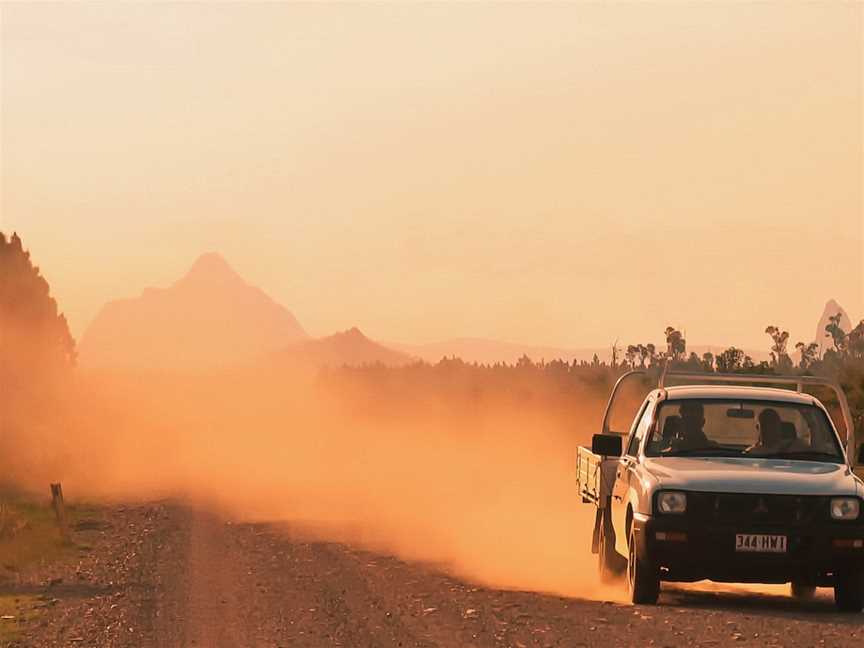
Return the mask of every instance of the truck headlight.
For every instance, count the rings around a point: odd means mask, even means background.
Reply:
[[[830,506],[831,517],[836,520],[852,520],[859,518],[860,507],[860,503],[858,499],[853,497],[840,497],[831,499]]]
[[[659,512],[665,514],[681,514],[685,512],[687,503],[685,492],[675,491],[662,491],[658,494],[657,503]]]

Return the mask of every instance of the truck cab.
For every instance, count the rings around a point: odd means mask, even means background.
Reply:
[[[598,474],[606,474],[605,493],[597,492],[598,513],[592,546],[599,555],[601,575],[611,573],[624,564],[630,597],[636,603],[653,603],[658,599],[661,581],[689,582],[707,579],[720,582],[790,583],[795,597],[811,597],[817,586],[833,586],[838,609],[861,611],[864,602],[864,484],[852,471],[841,437],[824,405],[810,393],[771,386],[731,384],[732,380],[709,374],[695,378],[704,384],[657,387],[644,400],[626,436],[610,434],[605,420],[603,432],[595,437]],[[750,376],[735,376],[733,380],[749,382]],[[840,391],[844,416],[849,411]]]

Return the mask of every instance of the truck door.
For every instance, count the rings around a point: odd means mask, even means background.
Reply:
[[[638,459],[642,442],[651,424],[655,407],[654,399],[649,399],[643,406],[634,423],[623,453],[618,463],[612,496],[612,515],[616,538],[616,551],[623,555],[627,556],[627,533],[626,516],[628,497],[631,488],[640,488],[640,481],[638,475],[639,464]]]

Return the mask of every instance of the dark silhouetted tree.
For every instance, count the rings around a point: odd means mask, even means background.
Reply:
[[[649,355],[649,353],[646,345],[640,344],[636,345],[640,360],[640,368],[645,368]]]
[[[745,355],[741,349],[734,347],[730,347],[716,357],[716,367],[718,372],[725,373],[732,373],[742,369],[742,365]]]
[[[691,352],[687,359],[684,363],[684,367],[687,371],[694,372],[701,372],[703,368],[702,362],[700,358],[695,352]]]
[[[832,339],[836,352],[841,356],[845,354],[846,346],[846,333],[841,326],[842,312],[829,317],[829,323],[825,326],[826,336]]]
[[[625,354],[625,358],[627,362],[631,367],[631,368],[635,368],[636,358],[640,355],[640,351],[638,346],[634,345],[628,345]]]
[[[648,359],[648,366],[654,366],[657,364],[658,360],[656,349],[656,347],[653,343],[649,343],[644,346],[647,361]]]
[[[517,361],[516,366],[521,369],[530,369],[534,367],[534,365],[531,359],[527,354],[523,354]]]
[[[684,338],[682,333],[670,326],[665,329],[665,333],[667,345],[667,357],[674,361],[682,360],[686,352],[686,341]]]
[[[771,325],[765,328],[765,333],[771,337],[773,343],[771,347],[771,365],[781,371],[787,371],[791,369],[793,364],[786,350],[789,337],[788,331],[781,331],[779,327]]]
[[[57,476],[61,462],[62,419],[71,369],[75,362],[75,345],[64,316],[58,312],[57,304],[50,294],[49,285],[34,265],[16,233],[9,240],[0,232],[0,414],[0,441],[4,450],[0,455],[0,481],[8,480],[19,485],[29,484],[40,475]]]
[[[846,335],[846,349],[851,358],[859,360],[864,359],[864,320],[861,320],[855,328]]]
[[[48,283],[41,275],[38,267],[32,264],[29,253],[23,249],[21,240],[16,233],[7,241],[6,236],[0,232],[0,359],[6,372],[14,372],[19,379],[23,376],[73,366],[76,358],[75,344],[64,316],[59,313],[56,301],[51,297]]]
[[[795,346],[798,351],[799,351],[800,357],[798,368],[804,371],[808,370],[816,361],[819,349],[818,343],[813,342],[806,344],[803,342],[798,342]]]

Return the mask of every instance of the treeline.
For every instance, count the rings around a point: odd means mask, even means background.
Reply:
[[[666,365],[678,371],[754,374],[799,374],[823,376],[838,380],[845,389],[858,425],[864,420],[864,320],[849,332],[842,329],[840,313],[831,317],[824,333],[827,350],[817,342],[798,342],[790,352],[790,333],[773,324],[765,327],[770,360],[757,362],[738,347],[730,347],[717,354],[687,352],[687,342],[682,332],[671,325],[663,331],[664,344],[642,343],[611,347],[608,362],[595,355],[592,361],[562,359],[536,360],[524,356],[514,363],[477,364],[447,357],[434,364],[418,362],[401,367],[364,366],[324,372],[329,383],[362,392],[367,401],[393,406],[406,398],[434,400],[451,406],[471,408],[482,402],[532,403],[565,409],[575,400],[602,400],[619,374],[638,367],[657,373]],[[46,421],[62,400],[55,397],[63,377],[68,376],[76,361],[75,343],[46,282],[16,233],[8,238],[0,232],[0,412],[0,434],[8,442],[18,434],[30,434]]]
[[[658,355],[652,345],[628,345],[622,365],[624,369],[649,366],[656,368],[668,361],[671,369],[681,371],[773,375],[807,375],[825,377],[839,382],[847,396],[856,429],[864,429],[864,319],[848,333],[841,326],[841,312],[830,316],[823,333],[828,344],[823,346],[816,341],[795,343],[797,362],[788,350],[790,336],[788,332],[773,324],[766,327],[765,332],[770,341],[769,351],[770,361],[756,362],[742,350],[733,346],[716,355],[706,351],[701,357],[694,353],[686,354],[686,342],[680,332],[670,326],[666,330],[666,350]],[[621,370],[616,365],[617,353],[613,347],[611,370]]]
[[[33,465],[44,465],[55,460],[56,454],[52,440],[62,427],[71,374],[76,360],[75,344],[65,319],[51,295],[49,285],[31,259],[17,233],[8,238],[0,231],[0,444],[0,485],[6,481],[14,482],[20,477],[25,476]]]
[[[34,370],[44,373],[46,369],[68,368],[74,365],[76,357],[75,343],[70,333],[65,316],[59,313],[57,302],[51,297],[49,284],[41,275],[39,268],[33,264],[29,253],[23,247],[20,237],[15,233],[9,239],[0,231],[0,359],[0,371],[15,371],[17,376]]]
[[[501,398],[517,404],[538,403],[551,407],[566,407],[568,399],[585,397],[604,398],[614,381],[625,371],[644,368],[656,378],[666,365],[671,371],[739,373],[745,383],[747,375],[809,375],[826,377],[839,381],[847,395],[856,428],[861,429],[864,418],[864,320],[849,333],[842,330],[838,314],[830,318],[825,330],[828,347],[822,354],[817,342],[795,344],[798,358],[795,362],[787,351],[789,333],[771,325],[764,329],[770,340],[770,360],[756,362],[740,348],[730,347],[718,354],[687,354],[686,340],[679,330],[668,326],[664,332],[666,346],[660,349],[652,343],[612,347],[608,363],[595,355],[592,361],[543,360],[535,361],[525,355],[513,363],[502,362],[491,364],[469,363],[457,358],[443,358],[437,363],[417,362],[401,367],[370,366],[348,367],[326,373],[329,379],[368,395],[379,394],[381,402],[394,403],[427,391],[452,403],[468,405]],[[819,394],[825,401],[830,401],[830,394]]]
[[[835,370],[844,363],[853,362],[864,359],[864,319],[850,332],[846,332],[840,327],[841,313],[829,317],[829,323],[825,328],[825,336],[830,342],[826,350],[817,342],[798,342],[795,346],[798,356],[797,363],[788,353],[789,333],[771,324],[764,330],[771,342],[769,350],[770,361],[756,362],[741,349],[733,346],[717,354],[706,352],[700,356],[693,352],[686,354],[686,341],[680,331],[670,327],[665,330],[666,350],[659,352],[654,344],[628,345],[619,364],[628,368],[657,367],[669,361],[672,367],[679,370],[731,373],[784,374]],[[613,345],[611,367],[617,367],[622,354],[617,345]]]

